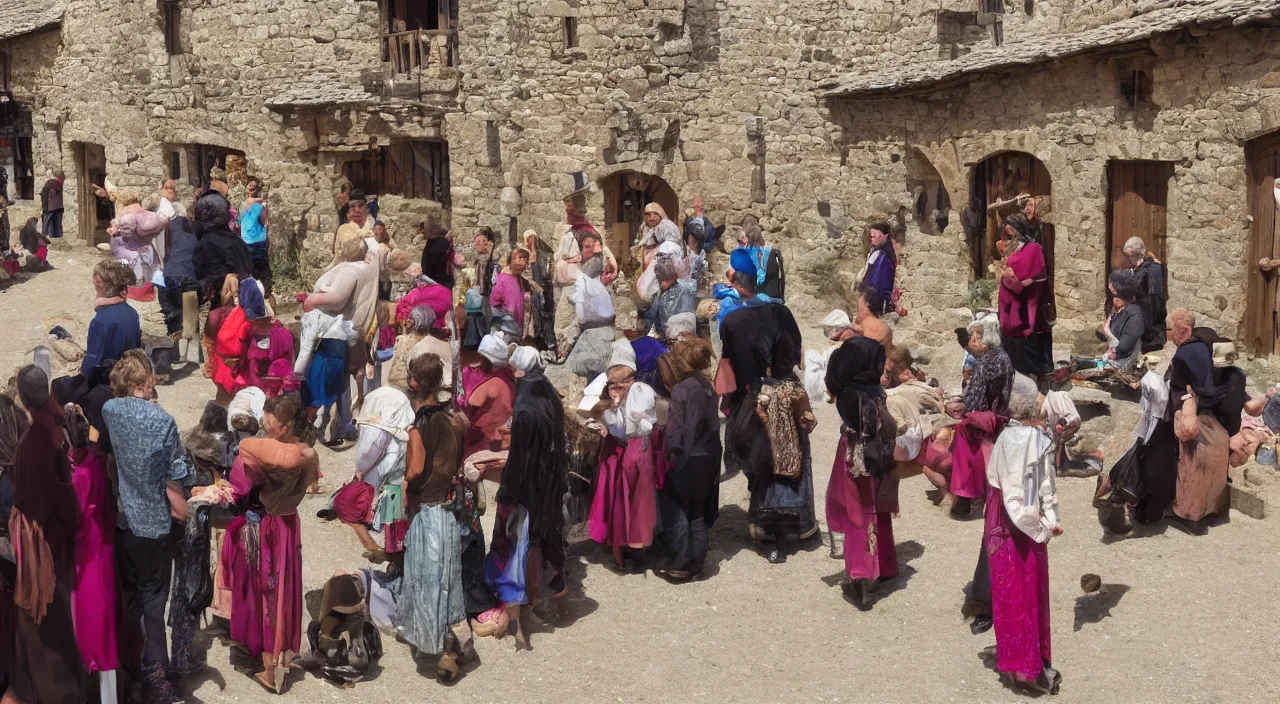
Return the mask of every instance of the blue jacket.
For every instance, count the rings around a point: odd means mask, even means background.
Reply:
[[[125,351],[142,348],[139,314],[126,302],[122,302],[98,308],[95,316],[90,323],[85,354],[81,368],[81,373],[88,377],[103,362],[119,360]]]

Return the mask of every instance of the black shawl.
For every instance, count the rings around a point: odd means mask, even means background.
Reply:
[[[827,389],[836,401],[836,405],[843,422],[850,430],[859,431],[864,427],[862,417],[866,410],[874,409],[876,399],[886,396],[880,383],[884,369],[886,357],[884,347],[878,342],[866,337],[856,336],[846,341],[832,353],[828,362],[825,380]]]
[[[560,507],[565,488],[567,461],[565,445],[563,404],[555,389],[539,369],[518,380],[513,410],[511,444],[497,499],[500,503],[521,505],[529,512],[530,540],[537,541],[560,524],[562,512]]]

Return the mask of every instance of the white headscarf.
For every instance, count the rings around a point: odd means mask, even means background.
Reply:
[[[252,417],[260,423],[263,417],[266,398],[266,394],[259,387],[248,387],[236,393],[228,405],[228,431],[234,431],[231,422],[234,418],[247,415]]]
[[[512,368],[526,374],[541,366],[541,359],[539,353],[535,348],[528,346],[520,346],[513,351],[510,357],[510,364]]]
[[[489,334],[483,337],[478,348],[478,352],[487,359],[495,368],[508,366],[508,362],[511,352],[511,348],[504,342],[495,335]]]
[[[379,428],[402,442],[408,442],[408,431],[414,424],[415,414],[410,401],[405,393],[393,387],[383,386],[370,393],[365,399],[359,415],[355,420],[356,424]]]
[[[697,324],[695,313],[679,313],[669,318],[666,325],[666,332],[668,339],[675,340],[682,333],[686,332],[691,334],[695,332]]]
[[[603,418],[616,438],[620,431],[627,439],[649,436],[657,422],[656,405],[657,396],[650,386],[641,382],[632,383],[621,408],[614,408],[604,412]]]
[[[635,351],[630,341],[624,338],[614,341],[611,356],[608,363],[609,368],[620,366],[626,367],[634,371],[638,370]]]

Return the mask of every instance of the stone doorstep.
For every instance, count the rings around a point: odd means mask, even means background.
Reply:
[[[1254,462],[1250,462],[1244,466],[1230,469],[1229,474],[1231,481],[1229,486],[1230,496],[1230,508],[1258,520],[1264,519],[1280,506],[1280,472],[1273,468],[1265,467]]]

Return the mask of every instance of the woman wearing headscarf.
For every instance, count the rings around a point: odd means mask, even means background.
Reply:
[[[461,545],[461,527],[451,497],[463,460],[463,434],[467,420],[446,401],[441,401],[442,360],[429,353],[410,362],[410,395],[416,414],[414,427],[410,430],[405,480],[406,512],[411,524],[405,541],[404,573],[399,601],[400,633],[417,653],[437,657],[437,679],[447,682],[458,675],[458,657],[469,644],[471,635],[467,620]]]
[[[1226,399],[1228,388],[1216,383],[1212,344],[1204,339],[1207,335],[1195,329],[1195,314],[1179,308],[1170,314],[1171,339],[1178,345],[1169,373],[1169,401],[1164,417],[1172,420],[1171,427],[1178,450],[1176,480],[1171,487],[1157,477],[1158,468],[1148,467],[1145,474],[1152,477],[1153,488],[1173,488],[1169,510],[1194,533],[1204,533],[1204,520],[1226,509],[1230,446],[1230,433],[1224,426],[1218,411]],[[1170,427],[1157,425],[1151,444],[1168,441]],[[1169,471],[1165,466],[1163,476],[1168,477]]]
[[[506,609],[506,617],[496,620],[496,635],[501,636],[510,620],[516,623],[517,648],[529,648],[523,608],[550,597],[564,597],[566,587],[562,502],[565,486],[566,462],[563,405],[557,392],[546,377],[537,351],[531,347],[518,347],[511,356],[517,379],[517,390],[511,429],[511,444],[497,496],[497,515],[485,573],[486,581]]]
[[[719,399],[707,375],[714,355],[710,343],[693,335],[691,315],[673,317],[667,331],[677,330],[677,336],[670,351],[658,360],[664,385],[671,392],[665,433],[665,451],[669,469],[659,484],[658,503],[666,552],[664,566],[658,573],[672,580],[689,580],[702,573],[709,545],[708,532],[718,515],[718,487],[722,455],[719,415]]]
[[[338,519],[352,528],[365,550],[364,558],[379,564],[392,554],[396,563],[402,563],[403,541],[408,522],[404,519],[402,483],[404,475],[408,433],[414,422],[414,412],[408,397],[398,389],[383,386],[369,394],[356,421],[358,432],[354,478],[333,495],[332,512]],[[383,531],[384,544],[381,548],[370,535],[369,529]]]
[[[827,492],[826,515],[830,531],[845,535],[843,555],[846,577],[842,587],[858,609],[870,608],[869,591],[875,582],[897,577],[898,571],[891,516],[897,511],[897,479],[892,473],[896,465],[891,454],[897,428],[886,410],[884,389],[880,386],[885,364],[885,348],[873,339],[859,336],[846,341],[830,356],[825,382],[827,390],[836,403],[843,425]]]
[[[1008,416],[1008,401],[1015,371],[1009,358],[1001,346],[999,323],[989,317],[972,322],[968,329],[968,349],[976,359],[973,372],[960,404],[954,404],[950,410],[963,414],[962,421],[957,427],[953,451],[953,463],[949,491],[954,496],[950,514],[959,517],[968,516],[972,509],[972,502],[986,496],[985,468],[989,450]]]
[[[644,225],[641,231],[638,244],[642,247],[644,269],[648,269],[659,247],[664,243],[669,242],[677,246],[675,252],[682,252],[684,247],[679,229],[668,217],[661,205],[655,202],[646,205],[644,209]]]
[[[155,240],[164,233],[168,223],[167,218],[159,213],[147,210],[137,203],[135,198],[135,202],[123,208],[108,230],[113,256],[131,268],[138,282],[138,289],[130,291],[129,297],[136,300],[148,301],[154,298],[153,276],[161,269],[162,260]]]
[[[239,306],[227,313],[220,326],[216,337],[215,352],[211,365],[220,403],[224,404],[239,391],[250,386],[260,387],[269,397],[297,388],[293,378],[294,357],[292,333],[268,313],[262,290],[254,279],[247,279],[240,283],[238,292]]]
[[[302,624],[302,566],[301,535],[297,509],[319,471],[319,458],[312,448],[316,433],[307,418],[306,409],[294,394],[269,398],[265,405],[262,426],[265,437],[246,438],[239,443],[239,456],[230,476],[235,500],[244,513],[233,520],[228,527],[221,556],[221,575],[233,593],[233,601],[230,636],[254,658],[260,657],[264,668],[253,678],[265,689],[279,693],[293,656],[300,648]]]
[[[1037,693],[1056,694],[1062,677],[1051,665],[1049,590],[1047,544],[1051,536],[1061,534],[1054,474],[1054,443],[1046,429],[1036,382],[1019,374],[1014,382],[1009,404],[1011,417],[995,443],[986,472],[988,480],[984,533],[984,550],[989,563],[992,613],[996,640],[996,668],[1011,685]]]
[[[595,542],[611,547],[615,563],[623,570],[640,569],[641,553],[652,544],[656,523],[656,489],[659,476],[665,474],[666,463],[661,428],[657,427],[656,395],[651,387],[635,380],[636,370],[635,352],[627,339],[616,340],[607,373],[607,387],[610,405],[591,425],[603,438],[600,448],[595,494],[588,523],[590,535]]]
[[[38,219],[33,217],[29,219],[19,233],[19,242],[24,250],[34,259],[34,263],[29,260],[27,265],[37,271],[42,271],[47,268],[48,241],[40,232],[37,226]]]
[[[84,699],[85,673],[76,638],[71,592],[75,581],[75,535],[81,520],[63,429],[63,414],[51,401],[48,376],[36,366],[26,366],[18,374],[18,397],[30,417],[30,425],[20,436],[12,460],[13,503],[8,522],[8,533],[15,557],[12,619],[3,630],[3,653],[9,680],[5,699],[31,704],[50,702],[78,702]],[[8,408],[0,408],[0,431],[11,437],[22,425]]]
[[[1139,293],[1139,282],[1137,276],[1128,270],[1118,270],[1111,273],[1109,289],[1112,294],[1112,312],[1103,325],[1103,332],[1109,343],[1108,359],[1115,367],[1124,370],[1131,370],[1137,365],[1142,353],[1142,340],[1147,328],[1144,310],[1136,304]]]
[[[418,306],[427,305],[434,313],[433,326],[442,330],[447,329],[448,316],[453,312],[453,294],[451,290],[425,276],[420,276],[416,286],[396,302],[396,323],[402,326],[410,326],[412,310]]]
[[[73,590],[73,602],[77,641],[87,673],[99,673],[100,698],[103,704],[112,704],[116,701],[117,635],[117,582],[114,558],[114,547],[117,522],[117,506],[108,471],[109,442],[102,414],[103,405],[111,396],[106,385],[99,385],[73,403],[67,403],[65,413],[69,444],[68,453],[72,468],[72,477],[82,518],[75,536],[75,584]]]
[[[216,308],[222,305],[223,280],[228,275],[234,275],[239,281],[252,277],[253,267],[251,255],[244,241],[230,229],[231,207],[226,197],[215,191],[209,191],[198,199],[194,207],[194,219],[193,228],[198,241],[192,259],[197,280],[204,293],[202,297],[211,300],[211,307]]]
[[[999,281],[998,308],[1002,345],[1016,371],[1034,378],[1053,372],[1052,334],[1049,320],[1045,318],[1044,303],[1051,300],[1052,291],[1048,289],[1044,251],[1037,239],[1037,232],[1024,213],[1015,213],[1005,218],[1004,233],[1012,240]]]
[[[501,439],[499,429],[505,426],[511,417],[515,391],[515,380],[509,367],[510,347],[495,335],[486,335],[482,340],[474,361],[462,370],[464,396],[462,408],[469,422],[466,434],[465,457],[480,451],[494,449]]]
[[[390,386],[405,391],[408,387],[408,363],[415,357],[430,352],[440,356],[445,367],[443,387],[447,389],[453,389],[453,356],[447,328],[436,327],[437,315],[429,305],[419,305],[412,309],[405,331],[397,336],[387,378]]]

